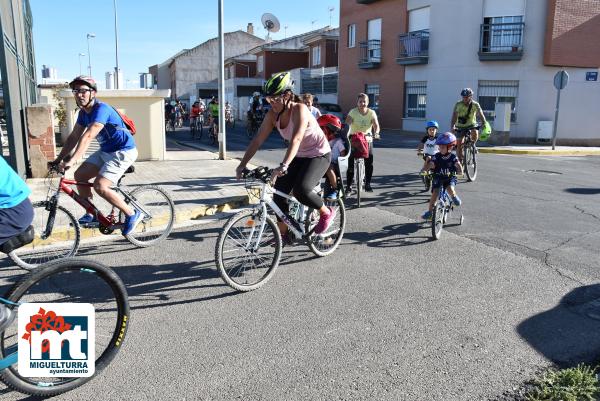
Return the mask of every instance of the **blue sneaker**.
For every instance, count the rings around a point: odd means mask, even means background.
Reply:
[[[86,213],[85,215],[81,217],[78,221],[80,225],[84,225],[98,222],[98,219],[94,215]]]
[[[462,203],[461,199],[457,196],[453,197],[453,202],[455,206],[460,206]]]
[[[432,218],[432,212],[430,211],[426,211],[421,217],[425,220],[431,220]]]
[[[122,233],[123,235],[127,235],[132,232],[140,221],[142,216],[141,212],[137,210],[134,210],[134,215],[130,216],[127,216],[124,223],[124,227],[122,229]]]
[[[332,191],[326,194],[324,198],[324,199],[329,200],[336,200],[337,198],[337,192],[336,190],[332,190]]]

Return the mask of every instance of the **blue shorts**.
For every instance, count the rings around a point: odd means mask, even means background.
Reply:
[[[11,238],[25,231],[32,223],[34,214],[32,205],[28,198],[12,208],[0,208],[0,245],[3,244]]]
[[[432,189],[439,189],[442,185],[445,187],[452,186],[452,187],[456,186],[457,182],[457,180],[456,176],[448,177],[444,177],[436,176],[433,178],[432,185]]]

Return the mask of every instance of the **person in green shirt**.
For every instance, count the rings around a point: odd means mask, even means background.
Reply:
[[[372,192],[371,181],[373,173],[373,139],[380,139],[380,128],[377,116],[374,110],[368,108],[369,102],[368,94],[360,93],[357,98],[357,107],[352,109],[348,114],[345,121],[350,126],[349,135],[350,138],[355,132],[360,132],[364,133],[369,145],[369,157],[365,159],[365,191]],[[352,193],[352,184],[354,176],[354,158],[351,152],[348,162],[347,179],[347,184],[346,193]]]
[[[208,109],[211,116],[211,124],[214,124],[215,128],[215,136],[218,131],[219,115],[219,102],[218,97],[213,97],[211,101],[208,105]]]
[[[457,133],[457,148],[456,153],[460,161],[462,162],[462,145],[464,141],[464,137],[459,130],[469,130],[473,142],[477,141],[479,137],[477,126],[477,119],[478,117],[483,127],[486,123],[486,118],[479,103],[473,100],[473,90],[470,88],[464,88],[461,92],[462,100],[457,102],[454,107],[451,122],[451,127],[453,131]]]

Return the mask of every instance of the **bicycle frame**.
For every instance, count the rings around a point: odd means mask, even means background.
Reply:
[[[61,177],[59,183],[58,189],[56,193],[53,197],[57,204],[60,192],[64,192],[76,202],[85,209],[87,213],[97,216],[100,225],[105,227],[114,229],[121,228],[123,224],[115,223],[114,212],[115,206],[113,206],[110,215],[106,216],[89,200],[81,196],[70,187],[72,185],[76,185],[88,187],[93,187],[93,183],[83,183]],[[127,193],[118,186],[110,187],[123,196],[127,200],[137,209],[141,211],[146,217],[151,217],[151,215]],[[51,234],[47,232],[43,235],[49,236]],[[45,230],[48,231],[48,226]]]

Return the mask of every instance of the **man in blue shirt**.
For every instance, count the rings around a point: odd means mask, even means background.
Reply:
[[[31,192],[25,183],[17,174],[6,162],[2,156],[0,156],[0,246],[11,238],[25,231],[31,223],[33,219],[33,208],[28,198]]]
[[[93,78],[85,76],[78,76],[69,84],[74,95],[77,104],[80,109],[75,127],[69,136],[56,160],[52,164],[61,163],[61,167],[66,170],[73,166],[78,160],[84,156],[92,140],[96,139],[100,145],[100,149],[89,156],[75,172],[74,177],[76,181],[87,182],[95,177],[93,188],[98,194],[112,205],[121,210],[127,217],[122,231],[125,236],[134,230],[141,217],[141,213],[127,204],[111,188],[136,159],[138,154],[133,136],[126,127],[121,117],[113,107],[96,99],[97,85]],[[92,199],[92,192],[90,187],[78,186],[79,195]],[[97,217],[87,214],[78,220],[82,224],[88,224],[97,221]],[[74,150],[72,157],[68,155]]]

